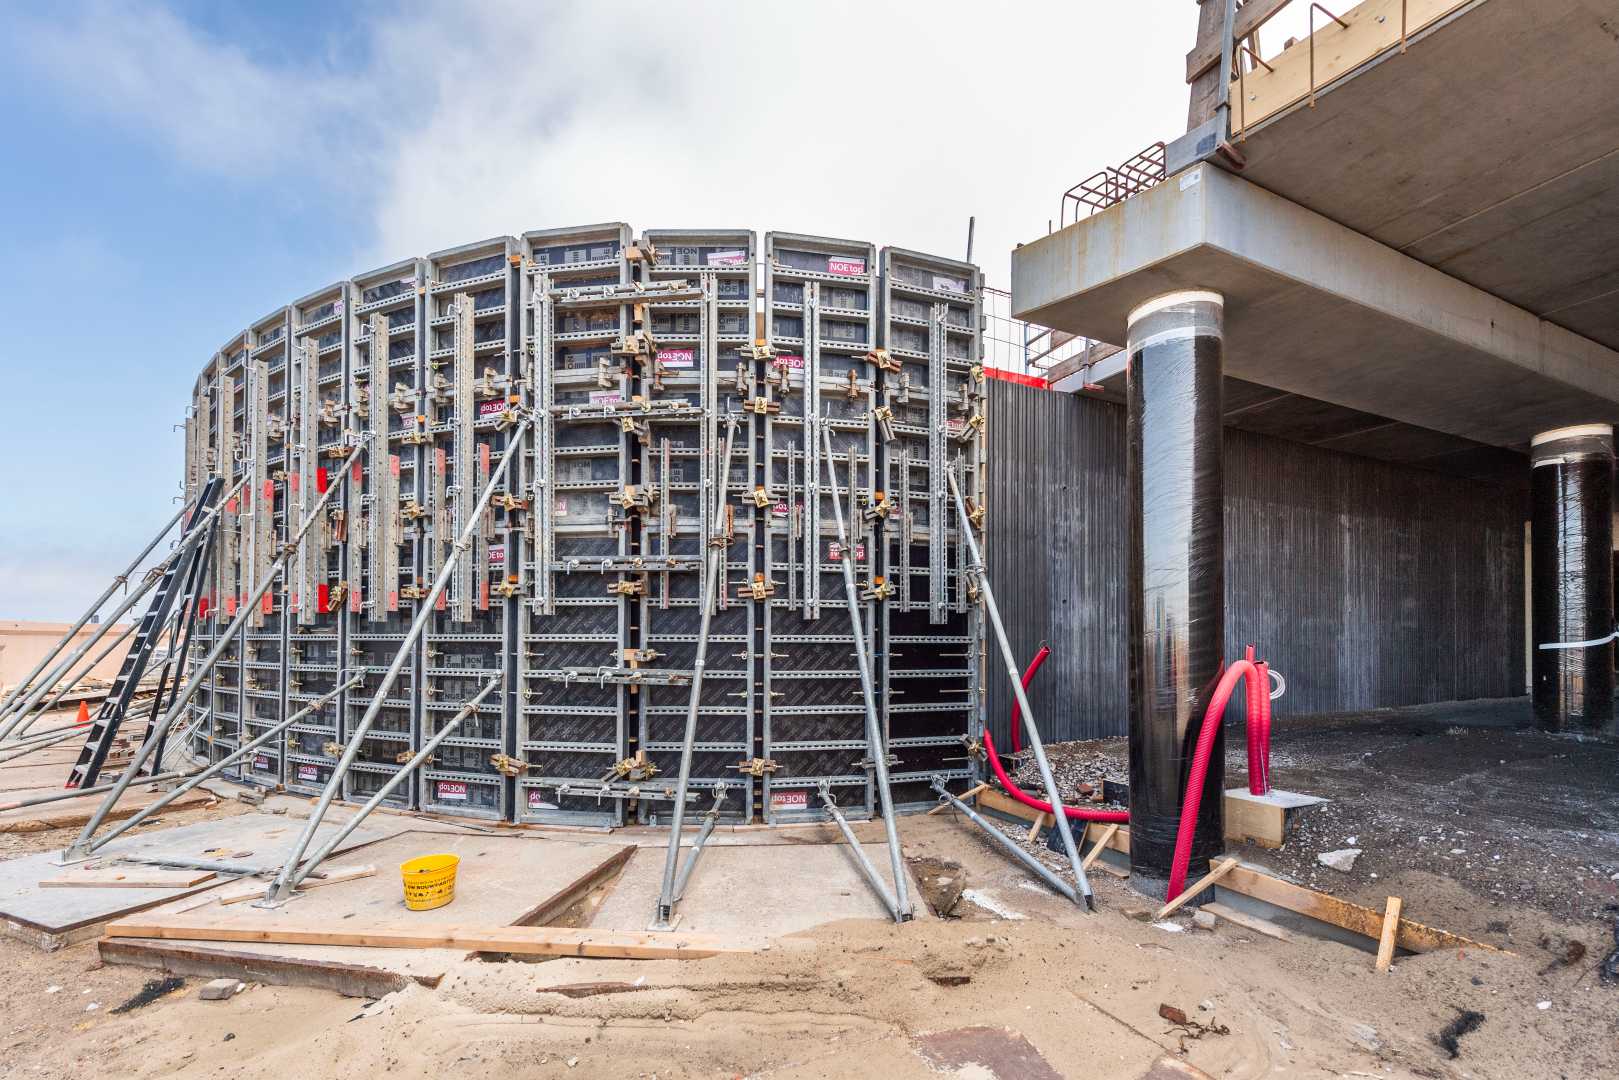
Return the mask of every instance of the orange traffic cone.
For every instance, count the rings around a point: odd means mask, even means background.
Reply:
[[[90,723],[90,715],[87,701],[81,700],[78,711],[76,720],[76,724],[83,725]]]

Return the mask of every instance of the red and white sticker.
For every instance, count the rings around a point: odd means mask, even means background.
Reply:
[[[771,810],[808,810],[808,791],[803,789],[781,791],[773,791],[770,800]]]
[[[253,767],[260,770],[267,770],[271,768],[271,762],[268,756],[261,754],[254,756]]]
[[[297,768],[297,779],[301,781],[318,782],[319,779],[317,766],[306,764],[300,764]]]
[[[706,258],[707,265],[714,266],[737,266],[745,264],[747,260],[747,254],[745,250],[734,249],[708,252]]]
[[[499,415],[506,409],[506,402],[502,399],[496,399],[479,403],[478,414],[481,419]]]
[[[589,403],[599,405],[619,403],[623,401],[623,394],[618,391],[603,390],[590,392],[588,397]]]
[[[789,505],[785,502],[778,502],[772,508],[772,515],[778,517],[784,517],[788,516],[789,510]]]
[[[491,544],[488,549],[488,560],[490,565],[495,566],[504,565],[505,561],[505,546],[502,544]]]
[[[554,516],[568,516],[569,512],[567,499],[558,497],[554,501]]]
[[[844,549],[843,545],[838,541],[832,541],[829,546],[829,560],[834,561],[841,561]],[[856,562],[863,562],[866,558],[866,548],[864,542],[857,542],[854,546],[854,557]]]
[[[670,369],[695,367],[696,361],[694,350],[689,348],[677,348],[673,349],[660,349],[657,354],[657,360],[660,365]]]
[[[847,276],[854,276],[866,274],[866,263],[864,258],[831,256],[828,260],[827,272],[834,275]]]
[[[796,354],[778,354],[774,360],[775,366],[783,369],[802,370],[804,365],[803,356]]]
[[[468,801],[468,788],[466,782],[437,781],[437,797],[439,801]]]
[[[547,810],[558,809],[558,804],[548,799],[544,791],[537,789],[530,789],[527,793],[527,807],[532,810]]]

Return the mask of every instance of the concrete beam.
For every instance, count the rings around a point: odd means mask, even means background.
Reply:
[[[1104,340],[1123,340],[1128,311],[1157,294],[1185,288],[1214,288],[1225,295],[1228,375],[1498,446],[1522,448],[1535,432],[1570,423],[1619,420],[1619,354],[1217,168],[1200,164],[1127,201],[1014,251],[1011,265],[1014,317]]]

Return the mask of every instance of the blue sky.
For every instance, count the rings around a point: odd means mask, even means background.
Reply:
[[[979,3],[545,3],[70,3],[10,7],[0,45],[0,95],[8,121],[0,181],[0,366],[5,414],[0,425],[0,618],[71,619],[173,511],[181,467],[180,423],[194,377],[216,348],[251,321],[312,290],[396,259],[492,235],[588,221],[625,220],[639,227],[732,226],[818,232],[959,255],[969,214],[978,216],[978,255],[991,282],[1004,285],[1010,248],[1044,232],[1064,187],[1184,127],[1183,58],[1195,35],[1196,9],[1188,0],[1057,0],[988,7]]]

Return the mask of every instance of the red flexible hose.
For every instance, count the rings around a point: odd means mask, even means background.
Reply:
[[[1239,678],[1244,681],[1247,718],[1247,753],[1250,791],[1257,795],[1267,794],[1271,717],[1268,665],[1255,660],[1253,646],[1249,646],[1244,657],[1223,673],[1202,719],[1182,808],[1167,894],[1169,899],[1177,898],[1184,889],[1190,856],[1190,847],[1214,742],[1223,714]],[[1014,800],[1045,813],[1052,813],[1052,805],[1025,794],[1005,771],[987,728],[984,734],[985,753],[1000,784]],[[1090,810],[1063,805],[1063,813],[1071,819],[1115,823],[1128,823],[1129,811]],[[1021,677],[1025,690],[1051,652],[1043,645]],[[1021,746],[1017,734],[1021,712],[1014,700],[1012,733],[1014,746]]]
[[[1022,752],[1021,727],[1021,701],[1014,695],[1009,730],[1013,754]],[[1043,643],[1026,669],[1021,679],[1023,688],[1027,690],[1034,676],[1049,656],[1051,651],[1047,645]]]

